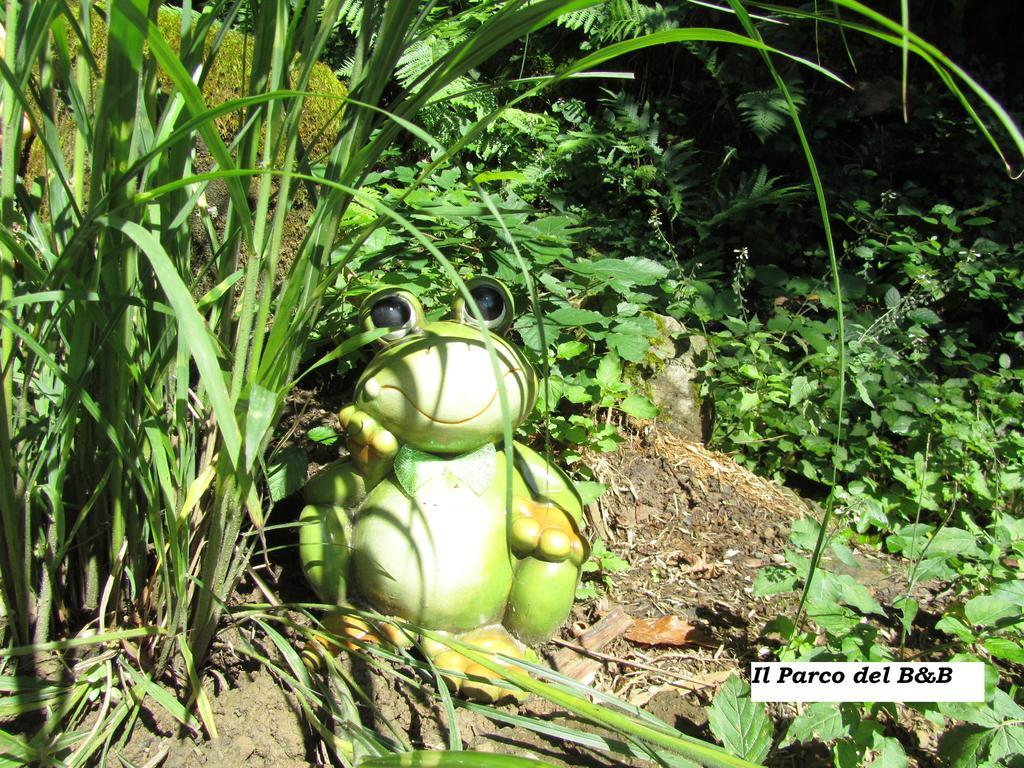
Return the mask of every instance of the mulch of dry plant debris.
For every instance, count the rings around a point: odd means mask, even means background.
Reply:
[[[752,584],[761,566],[781,562],[792,521],[815,511],[795,494],[752,474],[724,455],[648,427],[635,433],[616,453],[589,455],[588,463],[610,490],[588,510],[589,535],[629,563],[629,569],[612,575],[612,588],[576,605],[560,636],[539,650],[547,658],[587,671],[593,686],[642,707],[683,732],[711,739],[704,709],[722,683],[733,673],[745,674],[751,661],[769,657],[772,640],[761,635],[768,620],[795,612],[796,596],[755,597]],[[209,687],[221,738],[212,742],[178,736],[155,714],[129,744],[124,754],[136,765],[195,766],[283,766],[315,763],[321,758],[294,702],[265,671],[231,665],[229,649],[221,647],[222,670]],[[386,721],[406,732],[414,746],[445,749],[448,730],[440,706],[400,680],[367,668],[353,670],[375,702],[363,712],[367,724],[380,726]],[[625,765],[625,761],[489,720],[478,714],[458,709],[460,732],[464,747],[532,756],[559,765]],[[886,605],[899,563],[878,554],[858,552],[863,564],[857,575]],[[287,573],[298,573],[293,547],[281,546],[284,553],[267,576],[287,599],[308,600],[312,595]],[[772,758],[774,765],[832,765],[827,749],[784,750]],[[536,698],[506,710],[579,726],[570,715]],[[296,436],[313,424],[331,423],[333,408],[311,400],[307,409],[297,407]],[[593,651],[584,648],[595,629],[618,617],[612,639]],[[780,704],[771,711],[780,729],[795,713],[794,707]],[[674,638],[671,644],[651,645],[635,641],[645,630],[655,638]],[[319,448],[313,458],[326,463],[337,453]],[[909,754],[924,755],[921,744]],[[263,599],[255,588],[251,600]]]

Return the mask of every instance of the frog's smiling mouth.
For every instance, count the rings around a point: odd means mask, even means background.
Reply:
[[[409,396],[401,387],[390,384],[380,385],[380,391],[391,390],[398,392],[410,406],[426,419],[434,423],[445,425],[458,425],[467,423],[479,417],[488,411],[498,397],[498,389],[496,386],[490,397],[482,407],[474,413],[467,416],[455,419],[443,419],[425,412],[417,403],[415,399]],[[519,368],[505,370],[502,378],[517,374],[521,377],[526,378],[525,372]]]

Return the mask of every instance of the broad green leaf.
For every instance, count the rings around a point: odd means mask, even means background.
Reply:
[[[951,768],[976,768],[983,762],[992,738],[992,730],[974,725],[962,725],[955,727],[943,735],[939,747],[939,754]]]
[[[873,402],[862,379],[858,378],[854,378],[853,381],[859,397],[864,404],[871,408],[875,407]]]
[[[917,601],[909,597],[905,597],[894,601],[892,606],[900,612],[900,621],[905,633],[910,633],[914,619],[918,613],[919,607]]]
[[[802,714],[798,715],[789,726],[782,743],[786,744],[795,741],[804,743],[814,740],[826,742],[849,736],[849,726],[844,723],[839,705],[833,702],[816,702],[808,705]]]
[[[972,629],[966,625],[959,619],[954,616],[948,614],[939,619],[935,626],[941,631],[957,636],[962,640],[969,643],[975,641],[975,635]]]
[[[991,595],[1018,605],[1024,605],[1024,580],[1016,579],[1004,582],[997,584],[991,588]]]
[[[851,611],[833,600],[824,600],[817,596],[806,599],[806,614],[824,630],[831,635],[838,638],[848,634],[861,624],[861,619]],[[819,571],[815,578],[816,583],[820,575],[824,571]]]
[[[601,313],[596,311],[572,307],[563,307],[544,314],[545,320],[557,325],[565,327],[580,327],[590,325],[607,325],[608,321]]]
[[[597,382],[601,385],[603,390],[608,391],[613,391],[619,388],[621,384],[622,369],[618,356],[614,354],[610,354],[603,357],[598,365],[595,377]]]
[[[1019,724],[1003,724],[995,730],[992,735],[987,758],[991,761],[1000,760],[1008,756],[1018,757],[1024,755],[1024,725]]]
[[[992,656],[1018,664],[1024,665],[1024,648],[1020,642],[1015,642],[1003,637],[993,637],[985,640],[982,645]]]
[[[562,394],[566,399],[573,403],[578,404],[590,403],[593,399],[591,395],[585,387],[574,384],[565,384],[563,389]]]
[[[761,401],[760,397],[756,392],[744,391],[740,399],[738,406],[738,411],[741,413],[746,413],[759,405]]]
[[[571,270],[579,274],[606,280],[617,290],[624,291],[634,285],[652,285],[668,275],[668,268],[648,258],[631,256],[623,259],[605,258],[590,262],[579,262],[567,266]]]
[[[883,608],[866,587],[847,574],[835,574],[821,569],[815,576],[815,580],[821,593],[821,599],[826,601],[835,600],[855,608],[863,613],[873,613],[884,616]]]
[[[1024,722],[1024,707],[1016,703],[1010,695],[1001,689],[998,688],[993,691],[991,701],[992,709],[997,715],[1005,720],[1019,721]]]
[[[977,626],[996,626],[1000,620],[1020,615],[1021,610],[1020,606],[1001,598],[988,595],[980,595],[969,600],[964,607],[965,616],[971,623]]]
[[[766,566],[758,571],[753,584],[753,593],[757,596],[766,596],[794,590],[798,581],[797,576],[793,570],[777,566]]]
[[[266,469],[266,478],[272,501],[276,502],[289,496],[303,486],[306,482],[309,460],[304,450],[298,446],[290,446],[275,454]]]
[[[968,557],[979,558],[984,556],[977,544],[976,538],[965,530],[948,526],[941,529],[931,538],[935,527],[925,524],[913,524],[899,527],[897,533],[886,538],[886,545],[890,551],[905,553],[908,557],[917,558],[924,552],[926,557]]]
[[[638,419],[654,419],[658,414],[658,409],[648,398],[638,395],[630,395],[623,400],[619,405],[620,410]]]
[[[917,323],[924,325],[930,325],[940,323],[941,319],[933,310],[923,307],[919,307],[908,312],[908,318]]]
[[[914,578],[915,582],[923,582],[936,579],[943,580],[948,580],[956,577],[957,573],[948,563],[946,559],[941,557],[935,557],[933,558],[927,558],[919,563],[914,571]]]
[[[635,363],[643,362],[646,354],[650,348],[650,343],[645,336],[633,333],[623,333],[614,331],[607,334],[604,339],[606,344],[624,360]]]
[[[967,723],[990,729],[996,727],[1001,723],[1003,718],[993,710],[993,702],[942,702],[937,705],[942,715],[953,720],[961,720]]]
[[[608,486],[602,483],[591,481],[574,481],[573,484],[579,495],[584,506],[594,503],[607,491]]]
[[[548,351],[542,345],[541,330],[534,313],[521,315],[515,323],[515,328],[519,333],[525,347],[540,355],[547,355]],[[550,345],[559,333],[559,326],[551,321],[545,314],[543,326],[544,336],[543,341]]]
[[[796,376],[792,381],[790,388],[790,396],[789,407],[794,407],[809,397],[812,393],[818,389],[818,382],[809,380],[806,376]]]
[[[791,543],[802,550],[813,551],[816,545],[820,530],[820,526],[817,521],[805,516],[793,522],[791,529],[789,538]]]
[[[830,544],[829,549],[834,556],[842,563],[849,568],[857,570],[860,566],[854,554],[848,546],[838,541],[834,541]]]
[[[338,439],[338,434],[328,426],[320,425],[308,430],[306,437],[314,442],[329,446],[334,445]]]
[[[879,736],[872,744],[877,756],[869,763],[874,768],[905,768],[908,763],[906,753],[898,740],[892,737]]]
[[[997,541],[1003,549],[1009,549],[1015,543],[1024,541],[1024,519],[1014,518],[1008,515],[1002,515],[996,522],[994,528]],[[1010,490],[1003,476],[1001,484],[1004,489]]]
[[[834,749],[833,764],[836,768],[861,768],[862,758],[861,750],[853,740],[842,740],[836,744]]]
[[[767,755],[771,746],[773,731],[771,720],[766,715],[764,704],[751,702],[749,685],[733,674],[718,692],[707,711],[709,724],[713,733],[731,751],[754,763],[761,763]]]
[[[556,349],[556,356],[560,359],[568,360],[586,352],[588,348],[587,345],[580,341],[574,340],[559,344]]]

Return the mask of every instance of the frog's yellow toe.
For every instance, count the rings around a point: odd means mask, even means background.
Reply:
[[[397,452],[399,447],[397,440],[393,434],[385,429],[379,428],[373,435],[370,442],[372,447],[376,450],[378,454],[384,457],[393,457]]]
[[[340,426],[347,431],[353,416],[357,410],[356,406],[353,404],[348,404],[341,409],[338,414],[338,418]]]
[[[569,555],[572,549],[572,542],[569,536],[565,531],[557,529],[549,529],[544,531],[540,538],[538,549],[541,555],[546,559],[558,562],[566,559]]]
[[[486,703],[494,703],[511,697],[522,701],[526,694],[503,687],[496,683],[504,678],[499,674],[451,649],[445,649],[433,656],[434,665],[441,671],[442,677],[450,689],[468,698]],[[461,636],[459,640],[485,653],[500,654],[516,658],[525,658],[524,648],[501,627],[476,630]],[[495,664],[511,668],[510,664],[494,657]]]
[[[511,527],[511,543],[513,548],[517,553],[530,554],[537,546],[541,531],[541,525],[535,518],[523,516],[515,520]]]
[[[309,671],[317,671],[321,666],[319,656],[324,652],[336,657],[343,651],[355,652],[367,645],[388,645],[398,648],[409,648],[412,644],[412,638],[398,626],[388,621],[379,621],[369,622],[360,617],[348,612],[339,610],[328,612],[321,621],[324,632],[316,632],[312,641],[303,648],[301,655],[304,663]]]
[[[514,553],[521,558],[532,557],[551,562],[562,562],[568,559],[577,566],[582,564],[587,556],[587,547],[572,516],[556,504],[538,501],[517,495],[513,500],[513,520],[510,531],[510,540]]]
[[[463,680],[460,691],[464,697],[485,703],[494,703],[507,698],[518,698],[517,692],[494,684],[495,680],[499,679],[497,675],[481,665],[472,662],[466,669],[465,673],[468,679]]]

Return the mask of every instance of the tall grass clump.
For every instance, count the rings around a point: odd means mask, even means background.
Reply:
[[[393,75],[403,55],[429,28],[436,4],[407,0],[265,1],[244,9],[250,30],[242,45],[228,35],[245,4],[226,0],[169,12],[146,0],[112,0],[104,6],[80,2],[5,0],[0,130],[0,682],[7,697],[0,714],[25,718],[27,738],[0,731],[4,759],[88,761],[134,720],[147,696],[188,726],[216,732],[199,676],[232,595],[266,525],[265,454],[329,294],[346,277],[345,266],[377,225],[397,221],[443,261],[443,257],[398,210],[385,208],[359,190],[387,149],[406,134],[430,142],[416,121],[422,109],[507,45],[594,0],[493,3],[469,33],[409,82],[397,86]],[[664,728],[593,707],[565,680],[540,685],[524,675],[520,684],[641,741],[716,765],[745,763]],[[662,30],[598,50],[552,80],[589,69],[641,47],[688,40],[743,45],[773,57],[740,2],[732,2],[739,29]],[[358,28],[346,86],[325,93],[317,62],[343,17]],[[839,3],[875,25],[863,29],[923,56],[954,89],[961,76],[941,55],[850,0]],[[345,715],[344,704],[319,697],[267,612],[235,616],[258,624],[288,660],[287,684]],[[355,200],[378,216],[357,236],[339,243],[339,222]],[[228,61],[235,96],[210,103],[207,79],[222,76],[225,52],[241,48],[242,62]],[[300,195],[310,203],[295,244],[293,202]],[[458,147],[436,147],[435,166],[446,162]],[[492,112],[459,140],[464,145],[495,116]],[[213,183],[224,191],[223,206],[208,203]],[[347,740],[335,745],[345,761],[356,754]],[[194,246],[198,229],[210,246],[200,254]],[[321,119],[309,126],[312,100]]]

